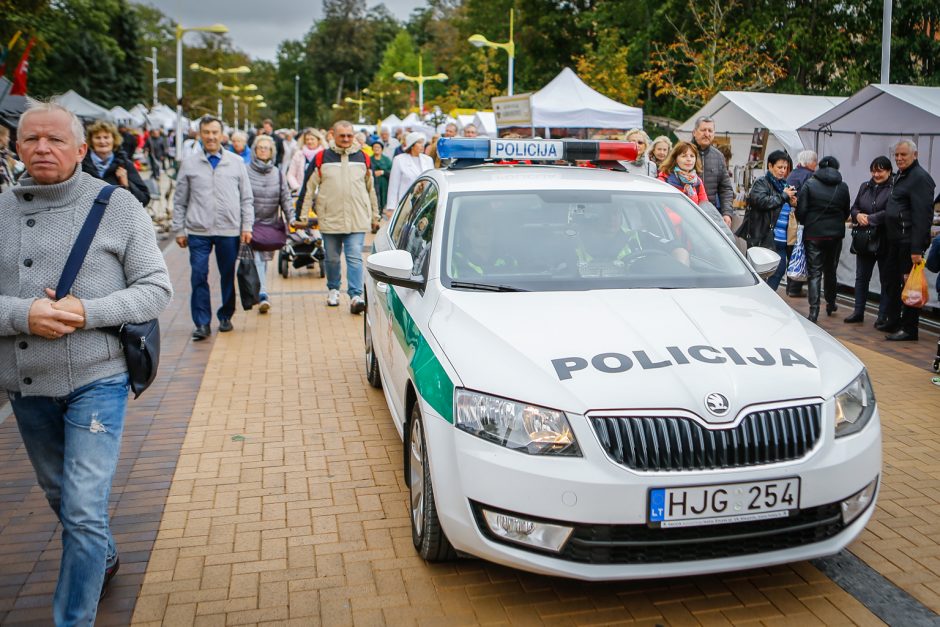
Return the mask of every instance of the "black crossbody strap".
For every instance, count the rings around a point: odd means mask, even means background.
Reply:
[[[56,289],[56,300],[64,298],[70,291],[81,267],[112,195],[117,186],[109,185],[100,190],[71,250]]]

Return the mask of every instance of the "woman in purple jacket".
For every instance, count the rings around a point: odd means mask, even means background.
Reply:
[[[890,160],[884,156],[879,156],[873,160],[870,166],[871,179],[862,184],[851,208],[851,217],[853,225],[857,228],[869,228],[875,241],[881,242],[883,235],[883,225],[887,202],[890,195],[892,168]],[[850,324],[863,322],[871,277],[877,263],[881,285],[885,284],[883,274],[883,259],[877,250],[861,250],[853,243],[852,251],[856,256],[856,271],[854,311],[843,320]],[[882,288],[878,317],[875,323],[876,327],[884,324],[884,314],[886,298]]]

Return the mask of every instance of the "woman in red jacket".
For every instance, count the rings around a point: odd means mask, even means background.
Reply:
[[[679,141],[662,164],[658,178],[672,185],[686,194],[691,199],[698,204],[708,200],[703,181],[700,176],[702,169],[702,164],[697,148],[689,142]]]

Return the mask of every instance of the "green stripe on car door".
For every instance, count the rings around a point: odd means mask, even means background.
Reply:
[[[409,361],[409,370],[419,395],[448,422],[453,423],[453,408],[454,384],[399,298],[393,286],[389,286],[386,295],[386,308],[393,323],[393,331]]]

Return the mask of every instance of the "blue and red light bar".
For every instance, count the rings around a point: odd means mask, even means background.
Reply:
[[[614,141],[578,140],[506,139],[468,138],[441,138],[437,145],[438,156],[443,159],[453,159],[519,161],[634,161],[637,156],[637,146],[634,142]]]

